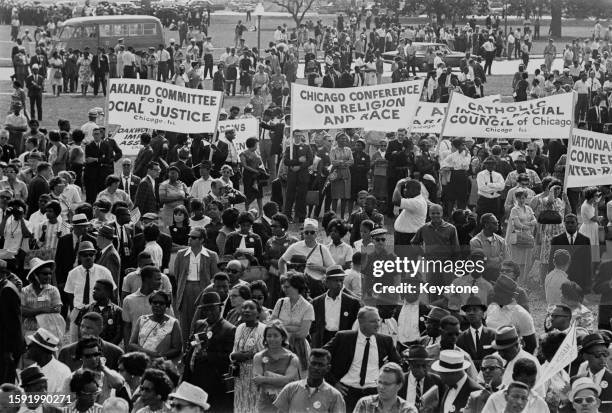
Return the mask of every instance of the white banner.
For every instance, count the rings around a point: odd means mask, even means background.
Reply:
[[[612,184],[612,135],[598,133],[577,129],[573,129],[573,133],[570,139],[567,156],[565,187],[567,188],[602,185],[608,185]]]
[[[446,103],[420,102],[416,112],[411,132],[416,133],[439,134],[441,133],[448,104]],[[492,103],[501,102],[501,94],[483,96],[477,100],[480,102],[488,102]]]
[[[124,125],[134,128],[147,128],[182,133],[211,133],[215,132],[222,100],[222,92],[187,88],[151,80],[129,79],[120,79],[112,78],[109,83],[106,113],[108,124]]]
[[[568,139],[573,123],[573,93],[566,93],[523,102],[501,103],[484,103],[479,100],[470,98],[458,93],[452,93],[449,103],[447,116],[442,132],[443,136],[463,137],[502,138],[500,137],[519,138],[554,139],[559,138]]]
[[[344,88],[332,89],[306,86],[294,83],[291,86],[291,113],[292,129],[322,129],[363,128],[367,130],[382,131],[392,131],[412,125],[423,87],[423,79],[405,82],[350,88]]]
[[[246,150],[246,140],[250,137],[258,138],[259,132],[259,122],[257,118],[245,118],[241,119],[219,121],[218,124],[219,137],[224,136],[224,133],[227,128],[234,128],[236,132],[234,141],[238,154]]]
[[[534,388],[535,389],[543,385],[557,373],[567,366],[577,358],[578,354],[576,335],[576,323],[573,321],[565,338],[557,350],[552,359],[541,373],[540,377]]]
[[[117,143],[121,150],[124,156],[136,156],[138,152],[141,147],[140,140],[140,135],[143,133],[152,133],[151,129],[147,128],[129,128],[119,127],[112,137]]]

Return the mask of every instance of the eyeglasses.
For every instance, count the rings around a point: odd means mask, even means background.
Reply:
[[[178,411],[180,411],[185,408],[189,407],[190,406],[178,403],[172,403],[170,404],[171,408],[172,408]]]
[[[481,369],[483,372],[486,371],[494,371],[496,369],[501,369],[501,367],[497,366],[490,366],[486,367],[482,367]]]
[[[375,238],[373,239],[377,242],[386,242],[386,238]]]
[[[306,235],[312,235],[316,234],[316,231],[304,231],[302,232]]]
[[[574,398],[573,402],[577,404],[592,404],[596,402],[596,398],[592,396],[588,396],[588,397],[581,398],[583,397],[575,398]]]
[[[101,353],[99,352],[95,353],[89,354],[83,354],[82,357],[88,359],[97,357],[101,356]]]

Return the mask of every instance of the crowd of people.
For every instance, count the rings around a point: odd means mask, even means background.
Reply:
[[[414,42],[436,39],[467,53],[458,76],[433,57],[423,100],[445,102],[450,89],[477,97],[494,57],[514,56],[508,38],[498,48],[498,21],[485,28],[402,27],[388,16],[366,11],[335,21],[335,27],[279,27],[265,55],[245,46],[242,22],[237,23],[234,44],[221,59],[213,59],[211,38],[186,36],[150,51],[157,62],[143,70],[123,44],[77,57],[78,82],[66,78],[65,53],[49,56],[45,39],[29,57],[18,35],[15,55],[26,62],[15,74],[11,111],[0,134],[0,320],[0,405],[3,412],[300,412],[309,411],[346,412],[612,412],[611,372],[608,368],[612,312],[611,263],[601,257],[611,250],[612,192],[609,186],[564,189],[567,139],[467,139],[415,134],[405,129],[385,133],[360,130],[291,130],[289,84],[296,81],[298,55],[303,52],[309,84],[325,87],[358,87],[382,82],[381,54],[397,49],[392,81],[409,80]],[[228,128],[221,134],[142,133],[137,157],[127,157],[100,121],[104,110],[92,107],[82,127],[58,118],[56,131],[41,128],[43,90],[70,91],[94,83],[94,93],[103,92],[108,76],[140,77],[234,93],[239,78],[241,92],[252,95],[248,104],[221,111],[220,120],[254,117],[259,120],[259,135],[248,138],[244,152],[235,147],[236,130]],[[576,127],[603,131],[608,110],[604,84],[595,89],[595,80],[608,74],[607,40],[601,29],[598,48],[577,42],[562,76],[550,69],[558,54],[550,41],[546,66],[533,74],[578,91]],[[411,275],[389,271],[382,283],[413,286],[390,300],[374,291],[376,263],[398,258],[482,265],[482,270],[450,271],[433,267]],[[548,380],[540,381],[568,334],[577,334],[578,357]],[[583,301],[591,293],[601,295],[597,316]],[[442,293],[420,290],[423,283],[450,288]],[[65,396],[62,401],[29,397],[45,393]],[[523,50],[531,38],[512,33]],[[529,76],[523,61],[517,85]],[[24,84],[31,104],[28,118]],[[453,292],[476,287],[471,294]]]

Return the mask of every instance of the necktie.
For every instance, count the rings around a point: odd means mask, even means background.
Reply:
[[[574,235],[572,235],[574,234],[570,235],[570,245],[574,245]]]
[[[124,189],[127,193],[129,190],[129,177],[125,177]]]
[[[417,380],[416,382],[415,397],[415,405],[417,408],[420,407],[421,403],[421,391],[422,393],[421,385],[421,381]]]
[[[360,386],[363,386],[365,382],[368,363],[368,359],[370,346],[370,337],[366,338],[366,344],[364,350],[360,372]]]
[[[84,288],[83,293],[83,298],[82,300],[84,305],[90,304],[89,303],[90,292],[89,294],[90,287],[90,271],[88,268],[86,271],[86,275]]]
[[[477,330],[475,330],[475,340],[476,348],[475,346],[477,353],[480,349],[480,342],[479,331]]]
[[[490,171],[490,183],[493,183],[493,180],[492,171]]]

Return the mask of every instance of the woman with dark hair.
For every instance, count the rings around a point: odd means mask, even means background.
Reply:
[[[266,284],[263,280],[255,280],[250,283],[249,286],[251,294],[251,299],[258,302],[262,308],[261,314],[259,320],[266,324],[272,313],[271,309],[265,307],[264,304],[268,301],[269,297],[269,292],[268,288]]]
[[[245,210],[249,210],[250,205],[255,199],[257,202],[258,209],[260,217],[262,215],[263,201],[263,188],[259,180],[263,166],[262,160],[257,150],[258,146],[258,139],[254,137],[251,137],[246,140],[246,150],[240,153],[240,159],[243,169],[243,175],[244,195],[246,196],[245,205]]]
[[[289,335],[289,344],[291,349],[298,357],[300,361],[300,372],[305,374],[308,367],[308,358],[310,351],[310,347],[306,338],[309,333],[311,325],[315,318],[313,305],[306,300],[308,289],[306,279],[304,275],[293,271],[288,271],[285,276],[281,277],[281,287],[286,296],[277,301],[271,316],[272,320],[280,320],[285,327]]]
[[[30,224],[25,217],[27,207],[24,201],[16,199],[9,201],[8,206],[12,211],[11,215],[4,213],[0,224],[0,233],[4,238],[3,250],[11,252],[15,254],[15,258],[7,260],[10,268],[20,274],[23,270],[23,266],[26,252],[22,249],[23,241],[32,237],[32,229]]]
[[[79,370],[74,372],[69,383],[70,393],[75,394],[74,403],[64,409],[67,412],[90,412],[95,413],[102,412],[102,406],[96,402],[96,399],[100,394],[102,390],[98,382],[98,379],[93,371],[87,370]]]
[[[179,178],[180,170],[175,166],[170,166],[167,171],[168,179],[163,182],[159,185],[159,199],[163,206],[160,213],[161,219],[166,227],[170,227],[173,222],[173,212],[175,207],[180,205],[184,206],[187,195],[189,192],[187,187]]]
[[[525,275],[527,266],[532,263],[532,256],[534,245],[529,246],[528,244],[520,242],[521,237],[532,237],[537,221],[531,207],[526,204],[527,196],[527,191],[523,189],[519,189],[515,191],[515,204],[510,211],[507,228],[506,237],[506,244],[508,245],[512,261],[519,265],[521,269],[521,275]]]
[[[119,201],[127,203],[129,209],[132,210],[133,204],[129,194],[125,191],[119,188],[120,182],[120,178],[116,175],[110,175],[106,177],[105,182],[106,188],[97,195],[96,200],[104,199],[110,202],[111,205]]]
[[[347,135],[343,133],[339,133],[336,137],[337,146],[332,148],[329,155],[332,167],[330,174],[328,178],[331,183],[331,195],[332,203],[331,207],[332,211],[337,211],[338,203],[340,199],[340,216],[343,220],[348,206],[352,206],[351,197],[351,175],[350,168],[354,163],[353,154],[348,146],[349,141]],[[353,212],[349,209],[348,213]]]
[[[224,255],[233,255],[237,253],[242,253],[256,258],[260,264],[263,262],[263,251],[261,238],[251,230],[254,222],[253,216],[248,212],[245,211],[240,213],[237,219],[239,230],[229,234],[225,243]]]
[[[428,204],[421,192],[421,185],[419,181],[411,179],[403,179],[398,182],[393,193],[393,204],[400,207],[400,213],[394,223],[394,245],[410,245],[410,242],[416,233],[426,222]]]
[[[228,298],[230,299],[231,309],[225,318],[229,322],[237,327],[242,321],[241,317],[242,315],[242,304],[246,301],[251,299],[251,292],[248,286],[242,284],[238,284],[231,288],[228,294]]]
[[[232,207],[233,208],[224,209],[221,215],[221,220],[223,223],[223,227],[220,229],[216,240],[219,256],[225,255],[225,248],[226,242],[228,235],[236,231],[237,224],[237,220],[240,213],[237,209]]]
[[[63,84],[63,76],[62,72],[64,63],[57,50],[52,53],[52,57],[48,60],[49,70],[47,77],[50,81],[52,87],[53,95],[59,97],[62,90]]]
[[[119,358],[117,371],[119,372],[125,381],[121,390],[117,392],[117,396],[126,399],[130,405],[130,411],[142,407],[139,396],[141,390],[140,386],[142,377],[148,366],[150,361],[149,356],[142,352],[131,352],[123,355]]]
[[[597,187],[589,187],[584,190],[584,201],[580,209],[580,220],[582,223],[579,229],[579,233],[588,237],[590,241],[592,262],[595,263],[600,261],[599,241],[599,223],[601,220],[597,213],[597,206],[601,198],[601,193]]]
[[[169,359],[178,359],[182,352],[182,340],[181,329],[177,319],[166,314],[166,310],[171,306],[171,295],[161,290],[157,290],[149,295],[148,300],[151,306],[152,314],[140,316],[133,329],[128,347],[129,351],[139,351],[143,352],[151,357],[163,357]]]
[[[189,213],[184,205],[179,205],[174,208],[173,213],[172,225],[168,228],[172,239],[173,244],[176,246],[188,246],[188,236],[190,231],[189,218]]]
[[[441,161],[440,179],[443,186],[443,196],[444,216],[450,216],[456,205],[457,209],[466,209],[469,193],[469,181],[468,172],[471,162],[471,157],[463,139],[458,138],[451,140],[452,152]]]
[[[327,232],[331,240],[331,241],[327,246],[333,258],[335,263],[346,269],[350,268],[350,263],[351,265],[353,251],[350,245],[343,241],[343,237],[348,233],[348,229],[343,220],[339,219],[334,219],[327,225]]]
[[[11,103],[10,108],[12,108],[16,103],[20,103],[22,108],[26,107],[26,93],[23,87],[23,83],[18,80],[14,80],[13,83],[13,87],[14,91],[11,96]],[[12,112],[12,109],[9,109],[9,113]],[[14,148],[17,150],[20,148]],[[24,114],[26,113],[24,109]]]
[[[236,329],[233,350],[230,356],[231,362],[239,368],[239,377],[236,377],[234,387],[234,411],[244,413],[256,413],[259,393],[253,380],[253,356],[264,349],[263,341],[266,325],[258,321],[261,310],[261,306],[256,302],[252,300],[247,300],[242,305],[242,322]]]
[[[566,281],[561,286],[561,303],[567,305],[572,311],[572,321],[575,321],[577,327],[581,327],[591,332],[594,328],[594,316],[592,311],[583,304],[584,298],[584,293],[582,288],[576,282],[570,281]]]
[[[82,188],[82,174],[84,165],[85,157],[83,142],[85,136],[83,132],[79,129],[75,129],[72,133],[72,139],[73,143],[69,146],[68,169],[75,172],[76,176],[75,180],[75,184]]]
[[[48,152],[48,161],[51,165],[54,173],[56,175],[61,171],[65,170],[67,165],[68,157],[68,150],[65,145],[61,141],[61,136],[59,131],[49,131],[49,139],[51,146]]]
[[[267,281],[271,295],[270,303],[274,304],[276,301],[280,292],[280,287],[279,278],[280,274],[279,265],[279,260],[290,245],[298,242],[298,239],[288,234],[289,222],[288,217],[281,213],[277,213],[272,218],[271,228],[272,232],[272,237],[268,239],[267,243],[264,247],[264,252],[263,257],[265,266],[268,268],[269,278]]]
[[[145,406],[135,412],[139,413],[171,413],[171,408],[166,402],[174,386],[164,371],[156,369],[150,368],[145,371],[141,381],[140,390],[140,400]]]
[[[538,221],[536,228],[536,251],[534,256],[539,258],[540,262],[540,278],[544,279],[549,269],[549,259],[551,247],[551,239],[565,230],[564,226],[562,222],[566,214],[570,213],[570,206],[565,193],[562,189],[562,183],[558,180],[550,176],[542,178],[542,184],[543,192],[535,196],[531,201],[530,205]],[[558,216],[559,222],[555,223],[551,222],[551,218]]]
[[[254,355],[253,366],[253,380],[259,389],[259,397],[257,409],[259,413],[276,413],[278,410],[273,406],[273,402],[286,384],[299,379],[299,360],[297,356],[288,349],[288,334],[281,322],[277,320],[269,324],[265,329],[263,335],[263,343],[266,349]]]
[[[77,60],[78,68],[78,83],[80,84],[82,96],[86,95],[92,76],[92,71],[91,67],[92,59],[88,51],[84,51],[82,56]]]

